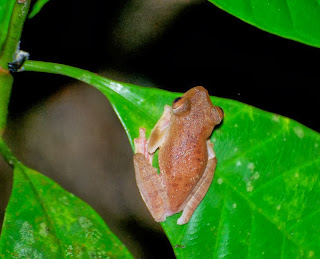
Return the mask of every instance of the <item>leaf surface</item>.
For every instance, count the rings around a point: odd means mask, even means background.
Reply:
[[[320,13],[320,8],[319,1],[293,0],[294,1],[280,0],[269,0],[265,1],[255,0],[208,0],[223,10],[237,17],[246,22],[266,31],[282,37],[294,40],[313,46],[320,47],[320,25],[319,21]]]
[[[34,4],[30,13],[29,14],[28,18],[32,18],[40,12],[44,5],[48,2],[50,1],[48,0],[37,0]]]
[[[99,215],[89,206],[71,193],[69,193],[57,184],[48,178],[18,163],[15,165],[13,189],[6,211],[0,242],[0,257],[7,258],[122,258],[131,258],[130,254],[122,244],[108,228]]]
[[[320,176],[320,134],[293,120],[252,107],[236,101],[213,97],[213,103],[223,108],[225,115],[222,125],[214,130],[211,140],[215,144],[214,148],[218,160],[218,164],[212,184],[207,194],[193,215],[189,223],[182,226],[175,224],[180,214],[169,217],[162,225],[168,236],[178,258],[225,258],[320,258],[320,252]],[[165,104],[170,104],[179,94],[152,88],[141,87],[113,81],[83,70],[57,64],[32,61],[27,61],[23,67],[27,71],[48,72],[71,76],[94,86],[108,98],[124,126],[131,144],[138,135],[138,127],[145,127],[148,135],[162,113]]]
[[[222,125],[214,131],[211,140],[215,144],[215,148],[218,164],[213,182],[207,194],[188,224],[179,227],[176,222],[180,214],[172,216],[162,224],[174,248],[177,257],[186,258],[204,258],[209,254],[217,258],[227,257],[232,258],[257,258],[262,257],[271,258],[316,257],[320,256],[320,217],[320,183],[319,179],[320,165],[320,138],[319,134],[296,122],[287,118],[260,110],[251,106],[234,101],[220,98],[212,98],[214,104],[222,107],[225,113],[225,118]],[[125,126],[131,141],[138,136],[138,130],[140,126],[146,127],[149,135],[153,126],[160,116],[165,104],[170,104],[179,94],[171,93],[157,89],[128,87],[119,84],[116,89],[124,89],[113,94],[108,93],[109,98]]]

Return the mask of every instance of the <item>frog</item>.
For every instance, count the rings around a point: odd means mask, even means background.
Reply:
[[[172,106],[165,105],[163,113],[151,132],[149,139],[146,139],[146,129],[142,127],[139,128],[139,137],[134,139],[135,154],[133,158],[136,182],[141,196],[155,221],[160,222],[165,221],[167,217],[182,211],[182,214],[177,221],[177,224],[182,225],[189,222],[194,212],[206,194],[212,182],[217,163],[217,159],[210,138],[215,127],[222,122],[224,115],[223,109],[213,104],[207,90],[201,86],[195,86],[179,97],[173,100]],[[159,149],[158,157],[159,171],[152,165],[154,153]]]

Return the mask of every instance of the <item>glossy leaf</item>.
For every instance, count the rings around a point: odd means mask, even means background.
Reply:
[[[46,3],[50,1],[48,0],[37,0],[34,4],[30,13],[29,14],[28,18],[32,18],[41,11],[41,10]]]
[[[233,258],[316,258],[320,257],[320,182],[320,135],[295,121],[231,100],[213,97],[213,103],[222,107],[225,113],[225,118],[221,126],[215,130],[210,140],[215,143],[215,149],[218,163],[213,182],[207,194],[188,224],[181,226],[176,224],[179,214],[168,218],[162,225],[169,238],[178,258],[205,258],[209,257],[220,258],[224,257]],[[179,94],[151,88],[140,87],[113,81],[83,70],[57,64],[32,61],[26,61],[24,69],[29,71],[49,72],[71,76],[94,86],[109,99],[124,126],[132,146],[133,138],[138,137],[138,127],[146,127],[148,135],[161,115],[165,104],[170,104]]]
[[[314,257],[320,255],[320,213],[319,209],[320,203],[320,135],[292,120],[254,108],[250,106],[233,101],[220,98],[212,98],[214,104],[221,106],[225,112],[225,119],[221,127],[215,131],[211,139],[215,146],[218,164],[213,183],[205,198],[196,211],[189,224],[178,226],[176,222],[180,214],[170,217],[163,225],[178,258],[205,258],[209,254],[217,258],[227,257],[234,258],[257,258],[261,257],[272,258]],[[126,128],[131,140],[138,135],[138,126],[146,127],[148,134],[162,113],[164,104],[169,104],[179,95],[156,89],[140,88],[119,84],[115,89],[117,93],[112,94],[105,92],[114,106]]]
[[[83,201],[66,191],[57,184],[48,178],[26,167],[19,163],[15,163],[13,191],[8,205],[6,211],[0,242],[0,257],[7,258],[131,258],[130,254],[117,238],[111,232],[97,213]]]
[[[286,38],[298,41],[313,46],[320,47],[320,26],[319,22],[320,12],[320,6],[318,1],[294,0],[295,1],[279,0],[268,1],[250,0],[208,0],[223,10],[237,17],[246,22],[266,31],[280,36]]]

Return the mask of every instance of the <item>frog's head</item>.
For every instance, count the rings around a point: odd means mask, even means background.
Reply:
[[[224,115],[223,109],[217,106],[213,105],[209,95],[206,89],[202,86],[198,86],[193,88],[188,91],[181,97],[176,98],[173,102],[172,107],[173,114],[180,117],[184,116],[193,119],[195,123],[200,124],[198,125],[204,124],[213,127],[218,124],[220,124],[223,119]]]

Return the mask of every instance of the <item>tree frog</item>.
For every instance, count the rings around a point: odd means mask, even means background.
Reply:
[[[183,211],[182,216],[178,219],[177,224],[181,225],[189,222],[190,218],[208,190],[213,178],[217,162],[213,148],[213,144],[210,142],[209,138],[215,126],[221,123],[224,116],[223,110],[219,107],[213,105],[206,89],[201,86],[197,86],[186,92],[182,97],[176,98],[173,102],[172,107],[166,105],[162,115],[151,132],[150,138],[146,140],[144,127],[139,129],[139,138],[134,139],[135,150],[134,159],[134,166],[137,185],[141,195],[156,222],[163,222],[167,217],[177,213]],[[159,148],[158,162],[159,161],[160,174],[157,173],[157,169],[152,166],[153,153]]]

